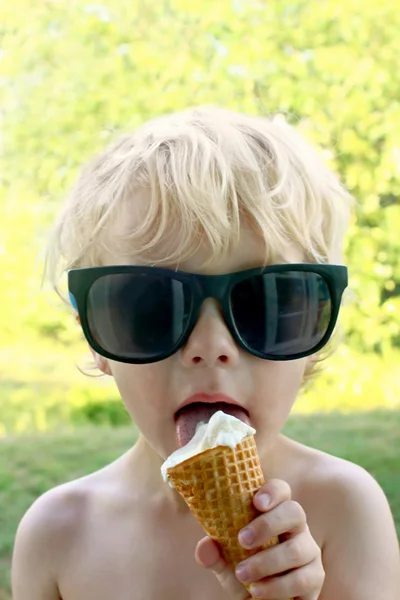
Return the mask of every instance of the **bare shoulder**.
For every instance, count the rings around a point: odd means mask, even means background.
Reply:
[[[12,563],[12,584],[14,600],[55,600],[60,598],[58,587],[59,576],[63,565],[68,561],[68,556],[84,531],[91,495],[89,481],[96,481],[96,473],[56,487],[41,495],[29,508],[19,523],[15,538]]]
[[[362,467],[351,462],[295,443],[305,479],[308,483],[300,487],[300,496],[309,508],[309,513],[315,513],[323,530],[322,554],[326,575],[325,584],[319,600],[359,600],[369,598],[390,600],[400,598],[400,558],[398,541],[394,521],[387,498],[377,480]]]

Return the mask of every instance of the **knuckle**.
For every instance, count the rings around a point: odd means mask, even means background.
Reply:
[[[247,560],[247,568],[251,581],[255,581],[263,577],[263,568],[264,562],[263,558],[262,553],[257,553]]]
[[[298,538],[294,538],[286,541],[286,552],[287,558],[290,563],[293,567],[299,566],[303,554],[303,550],[301,542]]]
[[[318,597],[323,585],[325,578],[325,573],[323,569],[315,569],[315,563],[310,563],[307,567],[298,570],[297,575],[297,584],[302,593],[311,592],[318,592]]]
[[[314,539],[312,537],[314,550],[315,554],[315,557],[319,562],[321,566],[322,571],[323,570],[322,561],[322,552],[320,547]]]
[[[263,540],[269,528],[269,514],[261,514],[253,520],[251,524],[251,528],[253,532],[256,537],[256,539],[254,543],[258,543],[262,538]]]
[[[290,510],[286,504],[287,503],[282,503],[274,509],[269,513],[265,515],[265,519],[266,527],[268,527],[268,531],[270,538],[287,532],[294,521],[290,514]]]
[[[261,535],[262,539],[266,542],[268,541],[275,535],[274,530],[273,524],[274,520],[270,515],[264,515],[264,518],[262,519],[260,530],[261,528]]]
[[[291,510],[293,513],[297,518],[299,520],[304,524],[306,523],[307,519],[305,511],[301,504],[294,500],[290,500],[290,506]]]
[[[318,573],[316,579],[316,588],[317,588],[319,592],[325,581],[326,574],[321,561],[318,561],[318,565],[319,567],[317,573]]]
[[[273,490],[275,495],[279,497],[280,498],[286,499],[290,499],[291,497],[291,489],[289,485],[286,481],[278,479],[273,479],[269,481],[269,485]]]
[[[260,519],[260,524],[258,538],[262,539],[265,543],[273,537],[277,535],[281,532],[279,525],[282,520],[279,516],[274,513],[269,513],[261,516]]]
[[[315,589],[315,580],[310,570],[306,569],[300,569],[297,573],[297,583],[299,591],[301,590],[301,593],[305,593],[311,590]]]

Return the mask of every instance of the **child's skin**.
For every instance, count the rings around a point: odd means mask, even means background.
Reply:
[[[114,377],[125,405],[141,433],[136,445],[112,464],[97,472],[53,489],[37,500],[20,525],[16,540],[12,575],[14,600],[181,600],[247,600],[250,596],[233,571],[219,555],[217,547],[204,533],[177,492],[163,482],[160,473],[161,462],[176,448],[174,414],[185,398],[197,392],[228,394],[246,408],[257,431],[256,439],[266,483],[253,500],[261,514],[249,526],[255,537],[253,544],[258,546],[277,534],[282,536],[282,544],[257,553],[247,561],[248,581],[259,581],[255,597],[268,599],[333,600],[398,600],[400,592],[400,561],[393,519],[385,496],[376,481],[360,467],[290,440],[280,433],[296,399],[309,358],[282,362],[263,360],[251,355],[237,346],[225,324],[216,301],[209,299],[204,304],[200,317],[186,345],[170,358],[153,364],[137,365],[115,362],[93,353],[98,367],[106,374]],[[178,266],[183,271],[216,274],[252,268],[263,263],[263,247],[251,230],[243,228],[241,241],[230,255],[204,268],[202,251]],[[302,258],[289,243],[279,262],[301,262]],[[105,264],[127,264],[126,258],[109,255],[103,257]],[[144,264],[143,257],[133,256],[130,264]],[[263,491],[271,496],[267,508],[262,503]]]
[[[116,382],[123,401],[140,432],[138,442],[120,458],[100,471],[50,490],[35,502],[21,521],[16,537],[12,570],[13,600],[250,600],[242,581],[255,584],[254,598],[274,600],[400,600],[400,557],[394,522],[386,497],[375,480],[361,467],[290,440],[281,433],[314,357],[283,361],[262,360],[238,346],[228,328],[217,300],[207,297],[187,343],[167,359],[147,364],[130,364],[108,359],[91,350],[97,367]],[[156,265],[191,273],[216,274],[231,273],[265,265],[267,243],[270,264],[305,262],[312,242],[324,257],[335,263],[335,249],[344,233],[339,207],[342,191],[306,147],[278,125],[206,109],[151,124],[149,132],[130,137],[93,164],[77,188],[55,237],[66,242],[62,249],[67,266]],[[256,441],[266,482],[253,499],[261,514],[247,527],[255,539],[245,547],[258,547],[279,534],[281,543],[255,554],[235,571],[223,561],[216,544],[206,536],[178,493],[162,480],[160,466],[177,447],[175,416],[184,401],[198,393],[226,395],[245,409],[256,432]],[[157,244],[144,254],[134,250],[131,236],[128,254],[118,255],[115,242],[141,227],[149,218],[149,206],[155,220],[168,225],[158,237],[150,232]],[[218,259],[206,245],[204,232],[225,236],[227,220],[233,232],[240,230],[240,241]],[[178,264],[166,258],[184,246],[181,231],[193,231],[185,240],[204,243]],[[146,191],[158,188],[179,194],[165,197],[162,209]],[[116,220],[99,221],[103,208],[112,206]],[[265,237],[263,241],[249,225],[255,220]],[[269,193],[270,183],[280,181],[274,198]],[[110,205],[125,190],[127,202]],[[280,220],[275,244],[271,243],[278,215]],[[268,505],[262,503],[266,493],[271,497]],[[282,196],[275,210],[278,188]],[[202,224],[202,228],[188,228],[188,224]],[[120,343],[126,330],[119,328]],[[280,256],[272,249],[283,248]]]

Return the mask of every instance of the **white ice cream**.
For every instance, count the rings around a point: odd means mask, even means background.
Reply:
[[[211,416],[208,423],[201,422],[197,424],[195,436],[184,446],[178,449],[171,454],[161,466],[161,473],[164,481],[168,481],[167,469],[176,465],[206,450],[219,446],[226,446],[234,448],[246,437],[256,433],[255,429],[234,416],[227,414],[222,411],[218,411]]]

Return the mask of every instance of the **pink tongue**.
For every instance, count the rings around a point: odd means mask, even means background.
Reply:
[[[213,414],[220,410],[237,418],[249,424],[249,420],[245,412],[241,407],[222,403],[194,403],[189,405],[181,410],[176,421],[176,439],[179,448],[186,445],[194,436],[197,424],[202,421],[208,422]]]

